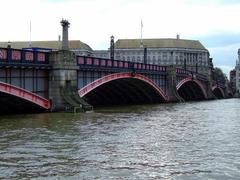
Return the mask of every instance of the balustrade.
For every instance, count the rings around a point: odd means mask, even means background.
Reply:
[[[0,48],[0,63],[5,64],[43,64],[49,64],[49,54],[51,53],[45,52],[28,50],[24,50],[7,48]]]

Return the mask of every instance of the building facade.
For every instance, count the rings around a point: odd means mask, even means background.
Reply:
[[[5,47],[6,49],[9,45],[11,48],[20,49],[49,49],[53,51],[62,49],[62,41],[60,40],[56,41],[34,41],[30,42],[24,41],[4,42],[0,42],[0,47]],[[69,40],[69,50],[75,52],[76,55],[88,56],[92,56],[93,55],[93,51],[91,47],[88,45],[84,43],[79,40]]]
[[[209,53],[207,49],[198,41],[192,40],[185,40],[177,38],[178,39],[120,39],[115,42],[114,47],[114,59],[119,60],[135,62],[142,63],[154,64],[166,66],[171,65],[189,70],[208,75],[211,64],[211,58],[209,58]],[[94,51],[94,57],[105,58],[107,57],[110,58],[110,50],[104,51]]]
[[[236,71],[234,68],[232,71],[231,69],[229,76],[230,74],[229,78],[230,76],[230,81],[229,86],[230,84],[230,88],[232,91],[234,95],[236,92]]]
[[[236,72],[236,92],[239,96],[240,90],[240,49],[238,49],[238,57],[235,68]]]

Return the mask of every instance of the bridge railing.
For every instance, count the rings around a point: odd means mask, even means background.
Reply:
[[[195,77],[200,80],[205,81],[207,80],[207,77],[205,75],[198,73],[197,73],[193,71],[187,70],[180,68],[176,68],[176,72],[178,75],[187,76],[185,77],[190,76],[191,76]]]
[[[187,75],[192,74],[192,72],[191,71],[180,68],[176,68],[176,73],[179,74],[189,76]]]
[[[49,64],[49,57],[50,53],[46,52],[37,51],[25,50],[16,49],[8,48],[0,48],[0,63],[7,64],[45,64]]]
[[[95,67],[115,69],[127,69],[145,71],[143,70],[152,71],[157,71],[166,72],[166,66],[162,66],[150,64],[138,63],[126,61],[116,60],[107,59],[91,57],[83,56],[77,56],[77,63],[79,66],[90,67]]]
[[[214,82],[213,80],[213,85],[217,85],[215,86],[220,87],[223,89],[227,86],[225,86],[225,82],[220,80],[215,80]]]

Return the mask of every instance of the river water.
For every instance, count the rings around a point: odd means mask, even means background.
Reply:
[[[240,99],[221,100],[170,104],[132,106],[113,108],[103,108],[90,113],[78,114],[62,113],[2,116],[0,118],[0,179],[124,179],[215,179],[240,179]]]

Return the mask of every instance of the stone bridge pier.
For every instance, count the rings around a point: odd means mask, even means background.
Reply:
[[[176,78],[176,68],[173,66],[168,66],[167,69],[167,92],[169,99],[170,102],[182,102],[184,101],[180,95],[178,93],[176,87],[177,83]]]
[[[54,111],[81,111],[90,110],[91,106],[87,104],[84,100],[80,98],[78,94],[77,81],[77,71],[79,67],[77,65],[76,61],[76,57],[74,53],[70,51],[65,50],[61,50],[61,51],[54,52],[50,55],[50,59],[49,61],[52,66],[52,70],[50,71],[49,80],[49,97],[52,103],[52,107],[51,110]]]
[[[61,20],[63,40],[62,41],[62,50],[51,53],[50,57],[49,62],[52,67],[49,76],[49,99],[51,100],[52,106],[51,110],[54,111],[82,111],[91,109],[91,106],[81,99],[78,94],[77,83],[77,72],[78,68],[76,60],[76,56],[73,52],[69,51],[68,34],[68,28],[70,24],[67,20]]]

